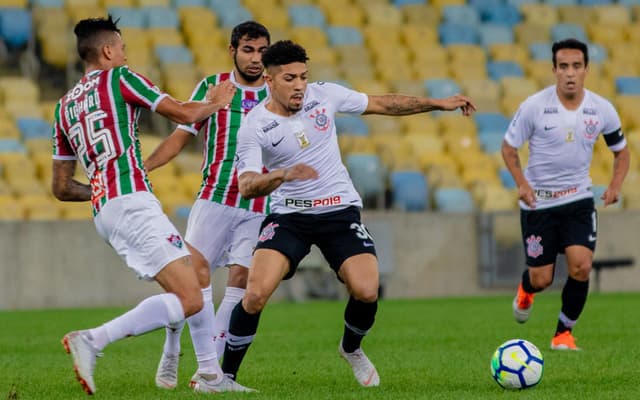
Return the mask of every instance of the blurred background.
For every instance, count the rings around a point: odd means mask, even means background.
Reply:
[[[590,61],[586,87],[610,99],[619,111],[632,154],[632,167],[623,189],[621,202],[602,211],[597,257],[635,256],[634,241],[637,213],[640,208],[640,177],[637,159],[640,149],[640,0],[247,0],[0,0],[0,235],[0,256],[7,262],[4,275],[28,285],[40,269],[27,277],[11,273],[11,269],[53,262],[63,269],[72,264],[91,263],[102,244],[93,231],[81,237],[92,242],[77,257],[51,255],[51,245],[80,229],[93,230],[88,204],[58,202],[50,194],[51,166],[50,127],[56,100],[83,75],[72,31],[77,20],[111,14],[119,18],[131,68],[143,74],[179,100],[187,100],[196,83],[206,75],[232,70],[228,46],[231,27],[251,18],[268,26],[273,40],[292,39],[308,49],[311,80],[333,81],[370,94],[394,92],[435,97],[464,93],[475,99],[479,112],[469,119],[454,113],[432,113],[400,118],[376,116],[339,116],[336,121],[344,161],[368,210],[365,214],[381,251],[381,263],[390,295],[472,294],[487,289],[514,286],[524,264],[520,240],[516,189],[499,153],[504,131],[521,101],[552,82],[551,43],[571,36],[589,43]],[[185,220],[200,182],[201,144],[197,143],[170,164],[150,174],[153,186],[167,213],[180,225]],[[147,156],[174,127],[163,119],[145,112],[141,121],[142,152]],[[597,200],[610,180],[613,159],[603,140],[597,142],[591,171]],[[612,280],[605,290],[640,290],[635,268],[607,271]],[[452,274],[451,268],[463,268],[469,282],[461,287],[454,278],[450,284],[438,285],[438,279]],[[39,234],[46,238],[41,257],[32,248]],[[106,253],[93,263],[120,263]],[[32,303],[0,299],[0,307]],[[322,259],[310,257],[309,265],[322,265]],[[334,289],[314,288],[319,297]],[[432,284],[411,289],[406,289],[426,280]],[[526,165],[527,149],[521,150],[521,158]],[[87,181],[79,168],[78,179]]]

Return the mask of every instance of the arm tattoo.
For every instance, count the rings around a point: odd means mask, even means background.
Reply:
[[[382,98],[387,111],[391,115],[406,115],[432,111],[436,109],[435,107],[424,99],[413,96],[409,96],[393,94],[382,96]]]

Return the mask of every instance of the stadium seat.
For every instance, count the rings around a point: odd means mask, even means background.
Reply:
[[[155,53],[161,63],[193,64],[193,56],[191,52],[187,47],[183,46],[155,46]]]
[[[451,23],[441,23],[438,28],[438,30],[440,41],[443,46],[447,46],[453,44],[478,44],[478,34],[477,27],[474,25]]]
[[[507,26],[493,23],[488,23],[486,24],[482,24],[478,27],[479,41],[483,47],[488,48],[492,45],[497,44],[510,44],[514,42],[513,28]]]
[[[365,16],[363,9],[356,5],[348,3],[343,4],[339,7],[335,7],[334,0],[327,0],[331,4],[318,3],[323,9],[326,16],[327,22],[333,26],[350,26],[359,28],[364,24]]]
[[[429,96],[435,98],[442,98],[450,96],[461,92],[461,90],[457,83],[449,79],[429,79],[424,81],[425,88]]]
[[[180,25],[178,14],[175,9],[167,7],[147,7],[145,11],[147,19],[147,26],[150,28],[173,28],[177,29]]]
[[[575,38],[584,42],[589,42],[585,31],[583,27],[578,25],[566,23],[561,23],[555,25],[551,27],[551,38],[554,42],[565,39],[571,38]]]
[[[485,212],[490,212],[511,211],[516,209],[518,205],[517,199],[514,191],[510,190],[498,185],[492,184],[481,184],[475,186],[474,189],[478,194],[478,198],[481,210]]]
[[[471,194],[467,190],[460,188],[448,188],[442,187],[436,189],[434,193],[435,209],[442,212],[459,213],[468,213],[473,212],[475,208]]]
[[[429,194],[427,182],[425,177],[420,171],[395,171],[390,174],[390,179],[393,202],[394,207],[403,211],[423,211],[430,208],[429,203]]]
[[[384,192],[385,180],[385,174],[379,157],[374,154],[365,154],[353,153],[346,156],[345,163],[356,189],[366,203],[372,201],[379,205]]]
[[[399,118],[395,118],[383,115],[365,115],[363,118],[366,124],[368,125],[370,134],[394,134],[399,136],[402,131],[402,124]]]
[[[40,118],[19,118],[17,121],[17,125],[19,129],[24,140],[39,138],[51,138],[51,131],[52,127],[47,121]]]
[[[615,83],[616,89],[618,94],[629,95],[640,95],[640,77],[634,76],[624,76],[615,78]]]
[[[589,62],[589,66],[592,66],[594,64],[600,64],[607,60],[608,56],[606,48],[598,44],[592,43],[588,43]]]
[[[576,5],[578,4],[578,0],[545,0],[544,3],[547,4],[551,5],[555,7],[571,5]]]
[[[32,34],[32,18],[30,10],[17,8],[8,8],[4,9],[0,8],[0,36],[4,41],[8,47],[13,48],[21,47],[26,45],[30,39]]]
[[[540,42],[545,43],[550,41],[550,27],[547,25],[527,23],[520,23],[514,27],[514,31],[516,42],[517,43],[523,46],[527,46],[533,43]]]
[[[369,135],[369,128],[365,121],[364,121],[362,117],[350,115],[338,115],[335,120],[335,124],[338,134]]]
[[[478,13],[477,9],[469,5],[453,5],[447,6],[442,10],[442,22],[451,24],[470,25],[472,26],[480,24],[480,17]]]
[[[393,5],[397,7],[401,7],[406,5],[415,4],[424,4],[424,0],[392,0]]]
[[[511,76],[520,77],[524,76],[524,71],[520,65],[512,61],[491,61],[487,63],[487,70],[490,78],[494,80],[499,80],[505,77]]]
[[[390,4],[379,3],[381,4],[372,4],[368,5],[364,8],[365,20],[369,26],[400,26],[403,20],[401,11],[396,7]]]
[[[402,6],[401,11],[406,25],[415,26],[437,26],[441,19],[440,9],[431,4],[420,3],[422,4],[413,4]]]
[[[175,8],[179,10],[180,8],[185,7],[203,7],[207,6],[207,0],[172,0],[173,6]]]
[[[611,0],[579,0],[580,4],[584,6],[594,6],[609,5],[613,3],[613,1]]]
[[[403,133],[421,133],[436,136],[440,134],[440,130],[438,123],[441,119],[436,119],[429,114],[423,113],[410,115],[400,118]]]
[[[511,28],[520,22],[522,19],[518,8],[512,5],[506,4],[499,4],[495,6],[484,8],[480,11],[481,19],[483,23],[503,25],[509,28]]]
[[[146,28],[147,14],[143,9],[138,8],[116,7],[112,7],[107,10],[113,17],[119,19],[118,23],[118,27],[122,29],[127,28]]]
[[[241,6],[236,7],[228,7],[214,8],[219,18],[221,26],[228,29],[232,28],[237,25],[248,20],[252,20],[253,16],[249,10]]]
[[[323,28],[326,23],[324,14],[318,6],[309,4],[311,5],[292,5],[288,7],[288,13],[292,26],[313,26]]]
[[[559,19],[557,9],[549,4],[537,3],[528,3],[522,5],[520,9],[524,20],[528,24],[545,26],[550,27],[557,23]]]
[[[139,8],[154,7],[170,7],[171,5],[171,0],[136,0],[137,4]]]
[[[512,43],[510,44],[501,43],[497,43],[489,46],[489,54],[490,58],[494,61],[512,61],[516,62],[521,65],[526,65],[529,60],[529,56],[528,49],[524,46],[517,44]]]
[[[329,26],[326,30],[330,45],[333,46],[349,45],[362,46],[364,42],[362,32],[358,29],[354,27],[350,26]]]
[[[0,153],[26,153],[26,150],[19,140],[7,138],[2,138],[4,139],[0,139]]]
[[[30,3],[32,7],[36,7],[55,8],[62,8],[64,5],[64,0],[31,0]]]
[[[500,84],[502,91],[504,97],[519,97],[523,99],[537,92],[540,88],[536,81],[534,79],[526,77],[505,77],[500,80]]]

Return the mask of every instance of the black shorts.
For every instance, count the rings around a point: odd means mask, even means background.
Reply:
[[[358,254],[367,253],[376,255],[375,247],[372,237],[361,221],[359,208],[352,206],[345,209],[321,214],[304,214],[300,213],[280,214],[269,214],[262,223],[256,249],[271,249],[276,250],[285,255],[290,261],[290,270],[284,279],[289,279],[294,275],[300,261],[309,253],[311,245],[315,244],[320,250],[332,269],[337,273],[340,267],[347,258]]]
[[[523,243],[525,248],[526,260],[527,265],[533,267],[555,263],[556,257],[559,253],[563,253],[565,248],[572,245],[580,245],[595,251],[597,232],[597,213],[594,206],[594,198],[587,198],[570,203],[546,209],[534,210],[521,210],[521,227]]]

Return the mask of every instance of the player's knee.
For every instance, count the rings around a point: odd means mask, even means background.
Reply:
[[[202,295],[200,291],[193,291],[182,298],[182,304],[184,309],[185,317],[188,317],[200,311],[203,307],[203,300]]]
[[[243,306],[248,313],[253,314],[260,312],[264,309],[268,300],[268,296],[256,291],[247,291],[243,299]]]
[[[205,288],[209,286],[210,284],[210,276],[211,272],[208,265],[204,265],[194,264],[194,268],[198,282],[201,288]]]
[[[592,264],[590,260],[586,260],[586,261],[579,263],[573,270],[571,274],[572,278],[579,281],[584,281],[588,280],[592,269]]]
[[[534,288],[539,289],[544,289],[548,287],[552,284],[553,280],[553,276],[541,275],[539,276],[531,276],[531,284]]]
[[[351,294],[353,298],[359,301],[366,303],[372,303],[376,301],[378,297],[378,289],[377,285],[372,285],[368,286],[362,286],[354,288]]]

